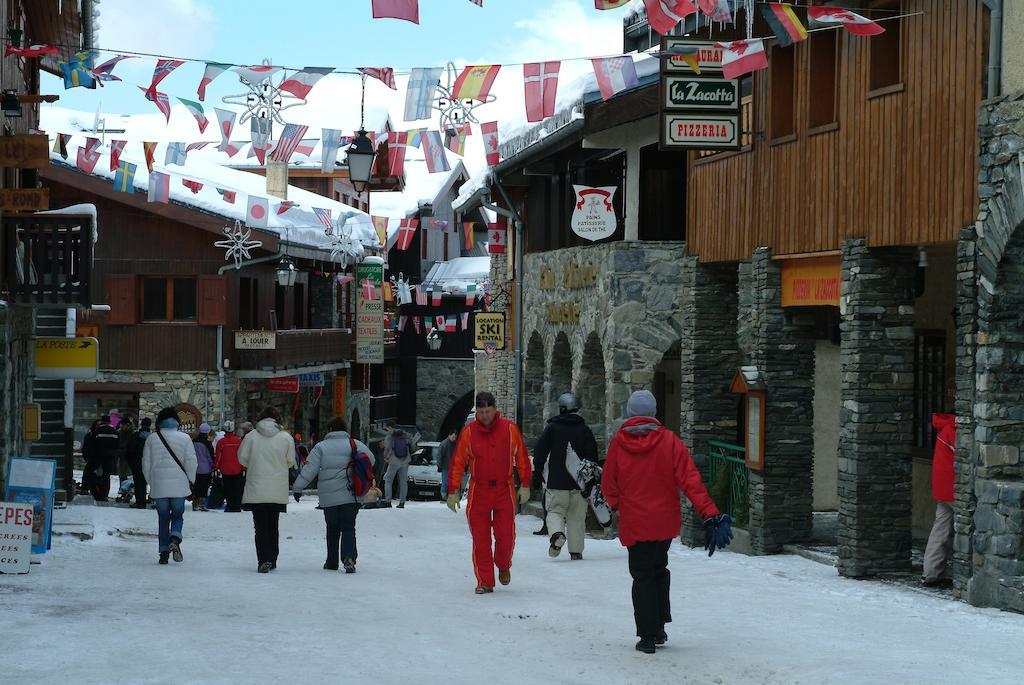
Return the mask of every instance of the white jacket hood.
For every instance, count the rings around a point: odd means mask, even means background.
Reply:
[[[262,435],[269,438],[275,436],[282,430],[282,426],[277,423],[273,418],[266,418],[257,422],[255,429]]]

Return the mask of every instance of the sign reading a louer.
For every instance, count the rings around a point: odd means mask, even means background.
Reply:
[[[739,114],[731,114],[709,115],[666,112],[662,116],[662,146],[667,148],[720,149],[740,149],[739,133]]]
[[[714,110],[738,110],[740,106],[740,89],[738,80],[684,76],[666,75],[663,91],[665,109]]]
[[[276,350],[276,333],[273,331],[235,331],[235,337],[234,348],[240,350]]]

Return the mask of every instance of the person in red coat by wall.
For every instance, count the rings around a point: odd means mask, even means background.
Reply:
[[[238,460],[238,450],[241,444],[241,438],[234,431],[234,423],[227,420],[224,425],[225,435],[217,443],[215,451],[214,469],[221,473],[226,503],[225,512],[242,512],[241,504],[244,487],[244,478],[243,469]]]
[[[944,576],[952,547],[954,487],[955,471],[954,465],[956,433],[955,416],[950,414],[932,413],[932,423],[937,432],[936,442],[933,456],[932,487],[933,497],[936,501],[936,512],[934,524],[929,536],[923,560],[923,584],[927,586],[949,585],[952,581]]]
[[[514,477],[516,471],[519,480],[518,501],[523,504],[529,500],[532,475],[532,464],[522,435],[515,423],[502,417],[497,410],[495,396],[489,392],[479,392],[475,397],[476,418],[460,433],[450,465],[447,505],[455,513],[459,506],[463,474],[468,467],[470,475],[466,512],[472,538],[474,572],[477,580],[476,594],[492,593],[495,585],[494,568],[498,568],[498,580],[503,585],[508,585],[515,541],[515,520],[517,493]]]
[[[633,392],[627,403],[627,419],[610,443],[601,479],[601,487],[608,504],[619,514],[619,536],[621,544],[628,548],[629,568],[633,580],[632,595],[639,652],[652,653],[667,640],[665,624],[671,622],[668,553],[672,540],[681,533],[680,490],[684,493],[705,521],[705,548],[711,553],[728,544],[732,537],[730,517],[721,514],[707,492],[687,448],[675,434],[665,429],[656,418],[656,400],[648,390]]]

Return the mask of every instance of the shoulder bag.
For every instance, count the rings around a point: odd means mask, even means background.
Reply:
[[[194,489],[194,484],[188,477],[187,471],[170,446],[158,427],[156,433],[162,443],[172,458],[186,476],[186,479],[189,485],[190,490]],[[185,500],[192,501],[192,496],[190,494]]]

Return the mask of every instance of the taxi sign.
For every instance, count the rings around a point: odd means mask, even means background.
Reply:
[[[62,337],[35,338],[34,345],[35,374],[36,378],[66,379],[90,379],[96,377],[98,366],[98,342],[96,338],[88,337],[66,338]]]

